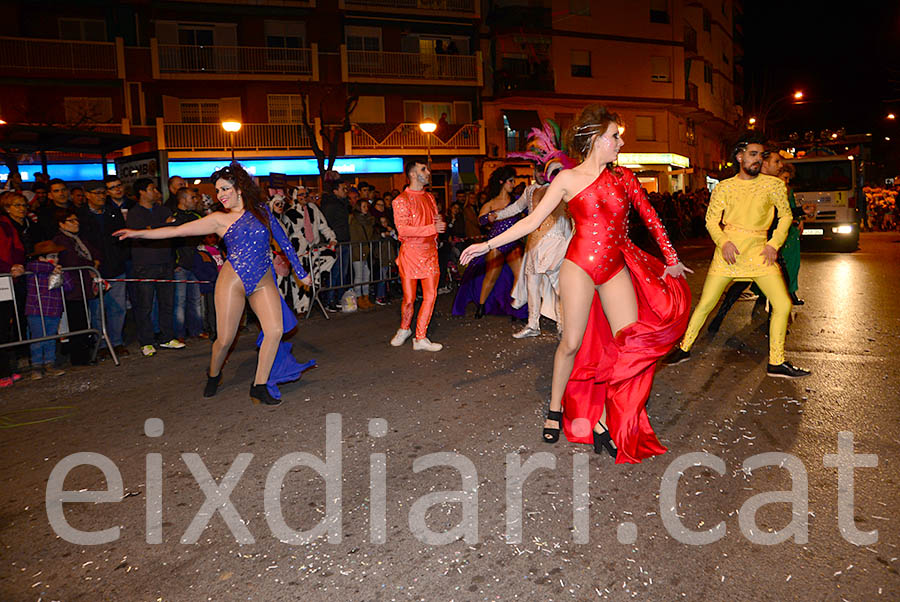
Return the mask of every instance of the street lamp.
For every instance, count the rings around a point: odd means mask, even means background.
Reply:
[[[427,165],[430,172],[431,169],[431,157],[430,153],[431,135],[437,128],[437,124],[431,119],[424,119],[419,125],[420,130],[424,133],[426,138],[427,158]]]
[[[895,120],[896,118],[895,114],[894,113],[890,113],[885,117],[889,120]]]
[[[235,148],[234,137],[235,133],[239,131],[242,126],[241,122],[237,121],[230,120],[228,121],[223,121],[221,125],[223,129],[230,134],[230,139],[232,162],[235,162]]]
[[[757,120],[755,117],[750,117],[748,121],[749,125],[752,126],[756,124]]]
[[[792,94],[781,97],[772,102],[762,113],[759,119],[760,127],[761,132],[765,132],[767,123],[767,118],[770,111],[781,102],[788,101],[793,101],[795,104],[804,99],[804,91],[797,90]]]

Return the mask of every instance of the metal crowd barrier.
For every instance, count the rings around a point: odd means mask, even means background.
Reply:
[[[36,287],[38,283],[38,274],[31,272],[26,272],[22,275],[14,279],[10,273],[0,274],[0,280],[6,281],[12,299],[0,299],[0,303],[13,303],[17,340],[0,344],[0,349],[50,340],[54,340],[88,334],[96,334],[91,355],[91,361],[95,360],[101,337],[105,341],[111,357],[116,365],[120,363],[107,333],[103,286],[101,276],[94,267],[63,267],[62,272],[77,272],[78,285],[81,287],[82,297],[88,328],[64,333],[49,334],[45,336],[26,338],[27,330],[26,325],[22,324],[22,318],[24,314],[24,308],[19,308],[14,282],[21,281],[24,286],[28,282],[21,279],[34,278]],[[93,328],[91,312],[81,271],[87,271],[91,276],[91,281],[97,283],[99,305],[100,329]],[[41,316],[42,331],[47,333],[43,305],[40,294],[37,294],[38,305]],[[61,290],[62,298],[63,312],[67,314],[67,304],[77,300],[66,300],[65,291]]]
[[[399,271],[395,261],[400,243],[396,239],[381,238],[383,239],[361,242],[351,242],[337,243],[334,247],[326,246],[310,247],[305,254],[306,265],[310,266],[311,282],[310,292],[312,299],[306,316],[308,319],[317,305],[328,320],[330,318],[319,295],[323,292],[375,285],[399,280]],[[368,250],[365,263],[370,275],[367,280],[354,282],[353,249],[358,249],[361,257],[364,250]],[[335,261],[330,270],[314,270],[315,259],[324,253],[333,252]],[[335,269],[342,261],[346,261],[346,269]],[[328,274],[328,285],[322,284],[323,277]],[[387,275],[382,277],[382,268],[389,268]],[[394,246],[390,252],[385,248],[389,245]]]

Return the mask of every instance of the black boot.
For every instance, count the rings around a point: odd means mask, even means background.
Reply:
[[[794,306],[801,306],[805,304],[805,301],[801,299],[797,296],[796,292],[792,292],[794,293],[790,293],[790,297]]]
[[[480,319],[484,317],[485,313],[485,304],[482,303],[477,306],[474,316],[475,319]]]
[[[266,384],[252,384],[250,390],[250,397],[254,404],[262,404],[272,406],[276,406],[281,404],[282,400],[273,398],[268,392]]]
[[[203,397],[209,398],[214,396],[221,381],[222,376],[220,372],[217,376],[213,377],[208,375],[207,381],[203,393]]]

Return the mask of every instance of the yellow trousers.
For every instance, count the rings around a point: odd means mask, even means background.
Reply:
[[[781,273],[747,278],[738,278],[716,275],[707,275],[699,301],[691,317],[683,340],[680,346],[682,350],[689,351],[709,315],[716,306],[728,285],[735,279],[754,281],[771,303],[771,314],[769,336],[769,364],[777,365],[784,362],[784,344],[791,307],[791,301]]]

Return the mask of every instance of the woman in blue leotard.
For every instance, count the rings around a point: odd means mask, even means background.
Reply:
[[[228,251],[227,260],[219,273],[215,288],[217,337],[213,345],[204,397],[214,396],[221,378],[221,370],[238,328],[246,298],[260,322],[262,330],[256,374],[250,392],[251,399],[256,403],[275,405],[281,403],[276,383],[283,382],[285,373],[290,371],[296,379],[303,368],[288,358],[276,358],[278,354],[289,353],[289,345],[280,341],[286,325],[296,324],[292,313],[286,309],[274,279],[271,247],[269,242],[270,234],[285,253],[302,283],[307,286],[311,280],[300,263],[283,229],[264,203],[261,191],[242,167],[235,163],[212,174],[211,179],[215,186],[217,197],[224,209],[197,220],[177,226],[143,230],[119,230],[113,234],[121,238],[161,239],[179,237],[202,236],[213,233],[223,238]],[[271,379],[274,363],[279,374],[276,382]]]

